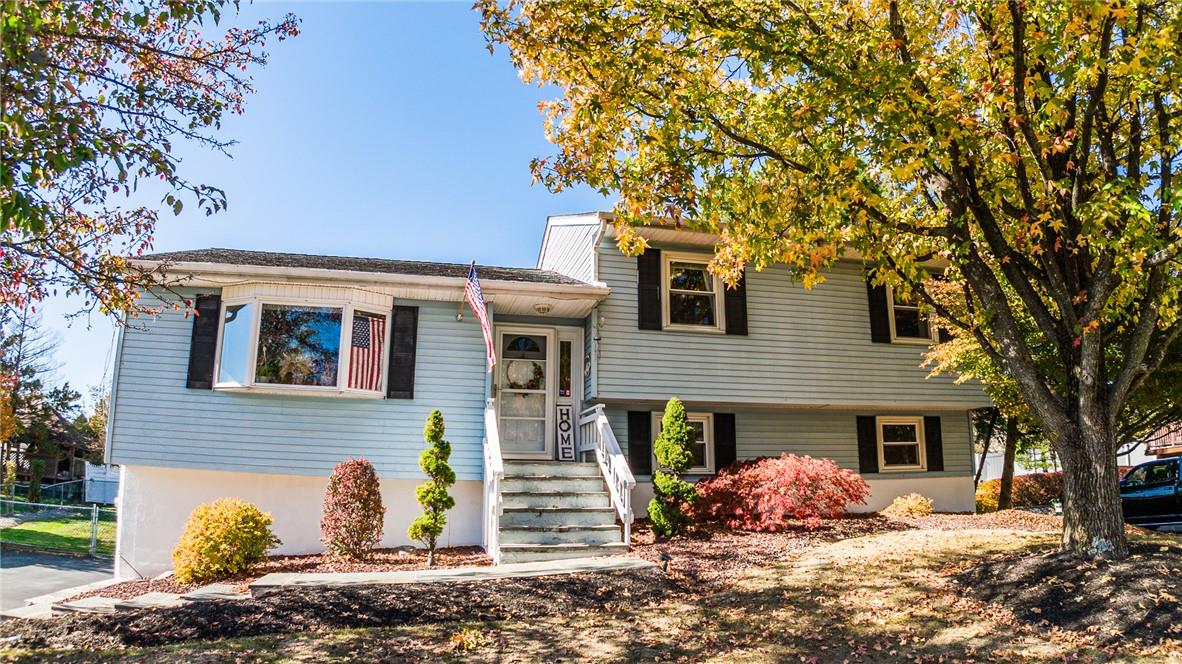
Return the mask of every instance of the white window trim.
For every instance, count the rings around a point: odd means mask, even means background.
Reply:
[[[878,463],[878,469],[880,473],[923,471],[927,471],[926,447],[924,427],[924,420],[922,416],[877,416],[876,421],[876,428]],[[883,432],[884,424],[902,424],[913,425],[916,431],[919,465],[893,465],[888,467],[885,463]]]
[[[699,263],[707,266],[712,258],[708,255],[692,253],[662,252],[661,289],[662,311],[662,329],[673,331],[687,331],[703,333],[725,334],[725,324],[724,285],[721,279],[711,274],[711,279],[714,293],[715,313],[715,325],[711,326],[683,324],[675,324],[670,322],[670,277],[671,273],[670,266],[672,262]]]
[[[313,396],[335,396],[355,398],[384,398],[387,392],[389,358],[392,329],[390,314],[377,311],[373,304],[359,303],[348,300],[309,299],[279,296],[248,296],[223,299],[219,312],[218,331],[214,362],[214,390],[232,392],[251,392],[277,394],[303,394]],[[290,385],[255,382],[260,325],[263,305],[274,305],[333,308],[342,310],[341,332],[337,373],[337,386]],[[356,311],[385,316],[386,320],[382,362],[382,380],[379,390],[364,390],[342,387],[341,378],[347,379],[349,367],[353,318]],[[220,367],[226,307],[241,304],[252,304],[251,330],[247,350],[247,364],[244,383],[220,381]]]
[[[938,332],[937,327],[933,324],[928,316],[923,317],[928,319],[929,337],[904,337],[898,336],[896,332],[895,301],[893,287],[888,285],[886,288],[886,296],[888,307],[888,316],[891,339],[892,343],[921,345],[928,346],[938,341]],[[918,311],[918,304],[916,305],[902,305],[910,309],[914,308]]]
[[[714,418],[712,413],[687,413],[687,419],[692,422],[696,420],[704,422],[704,430],[706,450],[706,465],[692,467],[686,470],[683,474],[689,475],[708,474],[714,473],[715,464],[714,441]],[[660,434],[663,415],[662,411],[655,411],[651,413],[652,421],[651,429],[653,434],[652,446],[654,451],[652,453],[652,468],[656,470],[661,468],[655,456],[655,440]]]

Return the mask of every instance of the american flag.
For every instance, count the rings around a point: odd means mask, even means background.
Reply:
[[[473,312],[479,319],[486,344],[487,362],[487,371],[491,373],[495,363],[494,343],[488,314],[482,291],[476,271],[474,261],[470,266],[465,292],[467,301]]]
[[[383,348],[385,333],[385,316],[356,312],[353,317],[353,324],[348,383],[349,389],[374,390],[381,390]]]

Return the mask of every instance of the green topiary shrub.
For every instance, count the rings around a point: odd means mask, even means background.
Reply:
[[[692,466],[693,461],[692,446],[695,436],[682,403],[675,397],[668,401],[663,415],[661,431],[653,445],[654,455],[661,468],[653,472],[654,497],[649,503],[647,511],[654,534],[665,537],[684,533],[693,518],[689,512],[698,497],[695,485],[680,479],[680,475]]]
[[[265,559],[267,550],[281,543],[271,531],[272,517],[251,504],[236,498],[227,498],[200,505],[194,509],[172,554],[176,580],[183,584],[211,580],[243,572]]]
[[[379,480],[372,464],[363,458],[346,460],[335,467],[326,490],[321,521],[322,541],[328,550],[334,554],[354,559],[362,559],[380,543],[383,533],[383,523],[386,510],[382,503]]]
[[[934,512],[932,500],[918,493],[911,493],[903,496],[896,497],[888,507],[882,510],[883,515],[894,518],[908,518],[928,516]]]
[[[455,501],[446,490],[456,482],[455,472],[448,465],[451,449],[450,443],[443,438],[445,429],[443,417],[439,410],[433,410],[429,416],[424,431],[424,436],[429,446],[420,454],[419,465],[429,480],[415,489],[417,500],[424,509],[424,513],[413,521],[408,529],[408,537],[423,543],[428,553],[428,566],[433,566],[437,541],[446,524],[446,511],[454,507]]]

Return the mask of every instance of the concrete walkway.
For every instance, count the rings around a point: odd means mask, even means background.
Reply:
[[[252,595],[259,596],[281,588],[304,587],[329,587],[355,585],[374,585],[474,581],[511,578],[522,578],[575,573],[632,570],[659,570],[656,564],[642,559],[622,557],[597,557],[505,564],[493,566],[389,572],[323,573],[269,573],[249,585]]]
[[[6,549],[0,552],[0,610],[6,610],[22,606],[29,599],[59,590],[70,588],[113,577],[113,561],[108,559],[26,552]]]

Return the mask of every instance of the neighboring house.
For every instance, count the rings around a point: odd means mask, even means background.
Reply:
[[[24,482],[31,480],[33,462],[41,460],[41,482],[43,488],[54,484],[79,480],[84,475],[84,459],[96,455],[99,445],[94,439],[55,410],[47,408],[20,413],[17,417],[21,424],[21,431],[11,436],[0,445],[0,466],[11,461],[17,466],[17,480]]]
[[[864,475],[873,490],[868,509],[879,509],[901,494],[918,490],[944,511],[973,510],[969,409],[989,405],[978,386],[926,375],[921,354],[936,333],[914,307],[894,302],[887,289],[866,287],[859,262],[842,261],[811,292],[791,282],[784,267],[749,272],[737,289],[727,289],[705,270],[716,237],[656,226],[640,230],[652,247],[637,259],[619,253],[607,215],[593,213],[549,218],[536,269],[477,266],[494,327],[495,370],[489,375],[480,323],[463,302],[468,265],[211,249],[160,254],[144,259],[187,281],[181,293],[194,299],[198,318],[171,311],[122,332],[118,355],[106,459],[121,466],[119,574],[154,574],[169,567],[169,553],[190,510],[200,502],[231,495],[255,502],[273,514],[282,552],[318,552],[320,507],[328,473],[342,459],[364,455],[378,468],[387,511],[383,545],[407,544],[406,527],[419,510],[412,491],[424,479],[417,465],[424,419],[433,407],[443,410],[458,479],[443,545],[485,544],[499,561],[610,553],[626,547],[632,513],[642,513],[651,493],[652,441],[659,431],[659,413],[669,396],[682,398],[699,433],[694,476],[707,476],[736,459],[791,452],[829,458]],[[580,456],[600,463],[570,463]]]
[[[1163,458],[1182,455],[1182,424],[1176,424],[1171,426],[1166,426],[1149,437],[1146,443],[1146,452],[1158,458]]]

